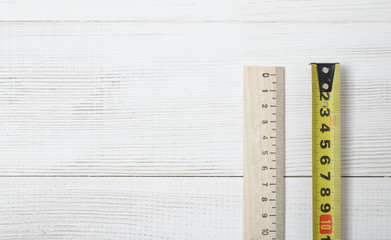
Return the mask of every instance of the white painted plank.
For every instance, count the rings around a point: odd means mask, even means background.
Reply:
[[[44,0],[20,0],[6,1],[2,0],[0,4],[0,20],[7,21],[37,21],[48,20],[89,21],[93,20],[104,21],[146,21],[150,22],[163,21],[244,21],[252,22],[257,21],[265,22],[288,21],[313,22],[379,22],[390,21],[391,1],[367,0],[345,1],[331,0],[326,2],[321,0],[307,1],[300,0],[288,1],[263,0],[259,1],[251,0],[238,1],[232,0],[217,0],[213,1],[203,0],[168,0],[164,1],[154,0],[133,1],[123,0],[102,1],[90,0],[69,0],[65,1],[53,0],[49,2]]]
[[[342,175],[356,175],[391,176],[391,126],[388,122],[391,118],[391,88],[389,63],[391,59],[391,30],[389,23],[323,24],[278,23],[272,24],[206,23],[2,23],[0,27],[0,125],[2,134],[0,140],[0,175],[199,175],[242,176],[242,132],[243,65],[281,65],[286,67],[286,175],[311,175],[311,107],[310,62],[341,61],[342,120]]]
[[[228,239],[237,240],[242,238],[242,178],[71,178],[19,178],[0,178],[0,238],[4,240],[20,239],[139,239],[204,239]],[[342,178],[343,239],[376,239],[380,240],[389,239],[391,220],[389,214],[391,210],[391,178]],[[311,239],[311,178],[286,178],[286,239]]]
[[[139,240],[166,239],[240,239],[242,230],[241,182],[240,178],[152,178],[51,178],[0,178],[0,239],[4,240],[17,239],[89,239],[93,240],[104,239],[135,239]]]

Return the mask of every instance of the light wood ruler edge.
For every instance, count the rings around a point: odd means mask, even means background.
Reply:
[[[276,239],[284,239],[284,148],[284,67],[249,67],[244,67],[244,165],[243,169],[244,177],[243,181],[244,185],[244,240]]]

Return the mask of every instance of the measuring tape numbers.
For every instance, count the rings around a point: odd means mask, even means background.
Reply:
[[[341,218],[340,195],[340,65],[337,63],[312,63],[312,132],[313,172],[312,176],[313,186],[313,240],[341,240]]]

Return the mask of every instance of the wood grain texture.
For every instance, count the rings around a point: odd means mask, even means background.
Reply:
[[[124,0],[103,1],[87,0],[82,1],[70,0],[65,1],[55,0],[48,2],[44,0],[13,0],[13,1],[0,1],[0,20],[7,21],[43,21],[47,20],[54,21],[139,21],[146,21],[151,22],[162,21],[181,22],[192,21],[203,22],[220,21],[265,22],[288,21],[299,22],[390,22],[391,3],[389,1],[375,0],[338,1],[334,0],[325,2],[320,0],[308,1],[297,0],[291,1],[284,1],[262,0],[258,1],[250,0],[239,1],[231,0],[216,0],[212,2],[207,0],[168,0],[164,1],[154,0],[132,1]]]
[[[286,67],[286,176],[311,176],[311,87],[309,62],[341,62],[342,152],[342,176],[391,176],[390,80],[391,43],[390,14],[391,2],[378,0],[336,1],[269,1],[200,0],[92,1],[0,0],[0,213],[0,239],[240,239],[242,235],[242,178],[110,178],[41,177],[46,176],[132,176],[242,176],[242,98],[243,65],[282,65]],[[390,178],[342,178],[343,239],[390,239]],[[287,239],[311,239],[311,178],[287,178]]]
[[[135,239],[139,240],[166,239],[240,239],[242,235],[241,180],[240,178],[114,178],[107,177],[101,178],[59,178],[22,178],[0,178],[0,240],[23,239],[106,239]]]
[[[244,231],[243,240],[250,240],[275,239],[284,240],[284,170],[285,160],[284,153],[285,149],[284,144],[284,122],[285,118],[284,113],[284,67],[272,67],[244,66],[244,127],[243,184],[243,201],[244,205],[243,216],[244,222],[243,233]]]
[[[242,178],[109,178],[77,178],[69,177],[44,178],[2,177],[0,181],[0,236],[1,240],[22,239],[147,239],[228,239],[237,240],[242,238]],[[391,190],[390,178],[372,178],[366,179],[354,178],[342,179],[343,239],[367,239],[382,240],[389,239],[390,232]],[[311,178],[286,178],[286,233],[287,239],[311,239]]]
[[[286,69],[286,176],[311,176],[311,80],[309,62],[341,61],[342,155],[342,176],[391,176],[391,127],[388,123],[391,116],[390,81],[391,69],[387,66],[391,59],[391,31],[388,23],[325,24],[279,23],[269,24],[209,23],[28,23],[0,23],[0,122],[3,135],[0,139],[0,175],[177,175],[242,176],[242,112],[242,78],[244,65],[284,65]],[[333,42],[333,50],[328,48]]]

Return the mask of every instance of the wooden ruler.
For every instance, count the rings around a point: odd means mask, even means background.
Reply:
[[[244,68],[244,167],[243,171],[244,177],[244,240],[276,239],[280,240],[284,239],[284,135],[284,68],[280,67],[255,67],[252,66]]]

